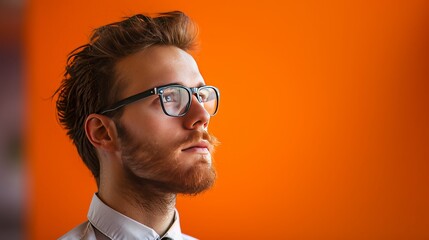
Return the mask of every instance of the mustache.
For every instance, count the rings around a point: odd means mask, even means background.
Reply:
[[[183,140],[182,145],[186,145],[194,143],[199,142],[202,140],[204,140],[208,142],[209,144],[209,150],[212,154],[213,153],[216,147],[220,145],[220,143],[218,139],[213,135],[209,133],[206,131],[194,131],[186,137],[184,141]]]

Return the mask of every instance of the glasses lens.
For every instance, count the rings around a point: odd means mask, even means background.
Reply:
[[[206,110],[210,115],[214,115],[216,113],[218,106],[218,94],[215,88],[211,87],[201,87],[199,91],[199,95],[200,99],[204,106],[204,107]]]
[[[188,91],[184,88],[175,86],[171,86],[173,87],[168,87],[164,89],[163,90],[163,94],[162,92],[161,98],[165,112],[169,115],[174,116],[181,116],[187,111],[189,103],[190,95]]]

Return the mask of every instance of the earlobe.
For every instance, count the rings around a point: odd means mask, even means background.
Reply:
[[[111,126],[113,125],[111,119],[105,116],[97,114],[90,114],[87,118],[85,122],[85,129],[86,135],[92,145],[96,148],[101,148],[107,150],[114,150],[116,145],[115,142],[116,137],[116,133],[115,128]]]

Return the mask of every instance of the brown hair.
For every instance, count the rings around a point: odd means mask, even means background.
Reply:
[[[67,135],[71,138],[84,162],[91,171],[98,184],[100,167],[98,158],[95,149],[86,137],[84,126],[86,118],[89,114],[98,112],[104,107],[111,104],[117,100],[119,85],[116,80],[115,65],[121,59],[148,47],[156,45],[172,45],[187,51],[191,50],[194,46],[197,33],[195,24],[182,12],[177,11],[160,14],[154,18],[140,14],[127,18],[122,21],[106,25],[94,30],[89,43],[73,50],[68,57],[64,77],[60,86],[56,91],[54,95],[58,94],[56,105],[59,122],[67,131]]]

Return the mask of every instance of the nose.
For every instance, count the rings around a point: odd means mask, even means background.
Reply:
[[[211,116],[210,115],[205,109],[202,103],[199,102],[196,95],[192,95],[191,105],[189,110],[184,117],[185,117],[184,126],[186,129],[193,130],[200,128],[205,129],[207,129],[209,122]]]

